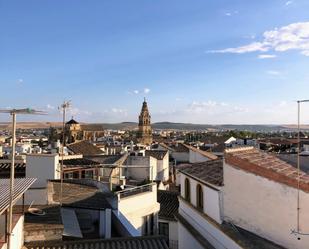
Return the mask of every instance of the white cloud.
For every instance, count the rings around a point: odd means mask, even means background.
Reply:
[[[262,54],[258,55],[258,58],[261,59],[267,59],[276,58],[277,56],[273,54]]]
[[[145,94],[147,94],[151,91],[150,90],[149,88],[145,88],[144,91]]]
[[[234,11],[228,11],[223,14],[226,16],[230,16],[238,14],[238,11],[236,10]]]
[[[294,2],[292,1],[288,1],[284,4],[287,6],[292,4]]]
[[[133,93],[135,94],[139,94],[139,91],[138,90],[134,90]]]
[[[306,56],[309,56],[309,50],[305,50],[300,53]]]
[[[263,43],[259,42],[253,42],[253,43],[243,46],[234,48],[230,48],[219,50],[213,50],[209,52],[216,53],[243,53],[259,51],[263,51],[264,52],[268,50],[264,47]]]
[[[115,108],[115,107],[111,109],[111,112],[115,114],[122,114],[126,116],[127,114],[127,110],[119,108]]]
[[[300,50],[301,54],[308,55],[309,53],[309,22],[300,22],[296,23],[293,23],[283,27],[274,29],[263,33],[263,41],[256,41],[246,45],[238,47],[209,51],[215,53],[237,53],[260,52],[275,51],[284,52],[290,50]]]
[[[21,84],[25,81],[24,80],[20,78],[20,79],[17,80],[18,83]]]
[[[55,107],[49,104],[48,103],[46,107],[48,108],[46,109],[53,110],[55,109]]]
[[[266,73],[272,75],[276,76],[282,74],[278,71],[273,70],[270,70],[266,71]]]

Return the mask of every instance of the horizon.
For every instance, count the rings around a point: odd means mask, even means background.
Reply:
[[[297,99],[307,99],[309,79],[309,16],[308,12],[309,4],[307,0],[283,0],[250,2],[242,0],[213,2],[199,0],[192,2],[181,0],[164,1],[160,0],[153,3],[136,0],[128,2],[95,0],[90,3],[82,1],[49,1],[30,0],[26,2],[13,1],[2,1],[0,11],[0,26],[3,36],[0,40],[0,84],[2,93],[0,108],[10,108],[29,107],[49,112],[49,117],[19,116],[18,121],[32,122],[61,120],[61,115],[56,108],[65,100],[72,100],[72,106],[67,117],[74,116],[77,121],[89,123],[105,123],[136,122],[144,97],[146,97],[153,123],[164,121],[178,123],[207,124],[274,125],[295,124],[297,120]],[[301,123],[309,123],[309,104],[302,104]],[[8,115],[0,114],[0,122],[11,121]]]

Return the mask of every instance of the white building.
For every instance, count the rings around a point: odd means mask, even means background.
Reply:
[[[179,198],[179,213],[177,217],[178,222],[178,227],[179,249],[193,248],[198,249],[204,248],[211,249],[242,249],[261,248],[281,249],[283,248],[256,235],[245,230],[237,227],[231,223],[231,219],[226,219],[225,213],[227,205],[238,206],[238,199],[242,199],[242,203],[248,200],[241,195],[236,193],[236,188],[233,196],[226,201],[226,192],[225,178],[223,178],[223,162],[219,160],[213,160],[202,163],[197,163],[185,166],[180,169],[181,194]],[[247,212],[251,214],[251,219],[254,220],[258,211],[250,213],[248,209],[243,208],[238,214],[237,218],[246,224],[246,220],[242,220],[242,215]],[[237,188],[238,193],[247,187]],[[234,182],[243,183],[234,177]],[[257,200],[260,196],[256,195]],[[251,195],[253,191],[251,188]]]
[[[34,177],[38,179],[31,187],[27,192],[25,196],[25,201],[28,205],[33,202],[36,205],[42,205],[47,204],[47,186],[48,180],[60,179],[60,169],[59,158],[58,154],[30,154],[26,156],[26,177]]]
[[[271,155],[259,151],[252,148],[247,148],[231,149],[226,152],[224,168],[224,196],[223,200],[224,212],[224,219],[230,221],[236,225],[260,236],[290,249],[303,249],[308,248],[309,242],[309,236],[303,235],[309,233],[309,175],[303,172],[300,173],[299,190],[298,192],[297,170],[293,167],[285,162]],[[299,226],[299,235],[291,231],[297,231]],[[298,208],[298,193],[299,195],[299,211]]]

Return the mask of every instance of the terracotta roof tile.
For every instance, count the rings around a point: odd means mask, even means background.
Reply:
[[[179,171],[183,173],[193,177],[207,184],[207,183],[218,186],[223,186],[223,161],[221,160],[211,160],[204,162],[200,163],[186,164],[179,165]]]
[[[176,192],[166,191],[162,190],[158,190],[157,195],[157,199],[160,204],[159,218],[169,220],[176,220],[175,216],[178,212],[179,203],[178,199],[178,195],[180,195]]]
[[[157,159],[158,160],[163,160],[163,159],[167,153],[169,151],[163,150],[146,150],[145,153],[146,156],[151,156]]]
[[[261,151],[252,147],[242,147],[244,148],[227,149],[225,153],[225,162],[235,167],[240,168],[244,170],[261,176],[280,183],[285,184],[291,187],[297,188],[298,184],[298,173],[296,168],[286,162],[281,160],[277,157],[273,155]],[[300,180],[300,189],[306,192],[309,192],[309,175],[302,171],[299,172]]]
[[[99,148],[87,141],[81,141],[74,143],[70,144],[67,146],[69,149],[70,150],[76,154],[89,155],[102,155],[103,153],[103,151],[99,149]]]

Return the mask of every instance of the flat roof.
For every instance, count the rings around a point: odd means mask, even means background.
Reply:
[[[15,178],[14,181],[14,186],[13,203],[15,203],[30,187],[36,180],[36,178]],[[9,208],[10,202],[10,179],[0,179],[0,214],[2,214],[5,210]]]
[[[92,209],[102,209],[111,208],[111,206],[107,199],[107,198],[112,196],[112,193],[105,193],[101,192],[98,188],[81,184],[79,182],[73,183],[74,182],[69,182],[63,181],[62,200],[64,207],[70,207]],[[59,203],[60,199],[60,185],[61,185],[60,181],[54,180],[49,180],[49,190],[52,194],[52,198],[54,203]]]

